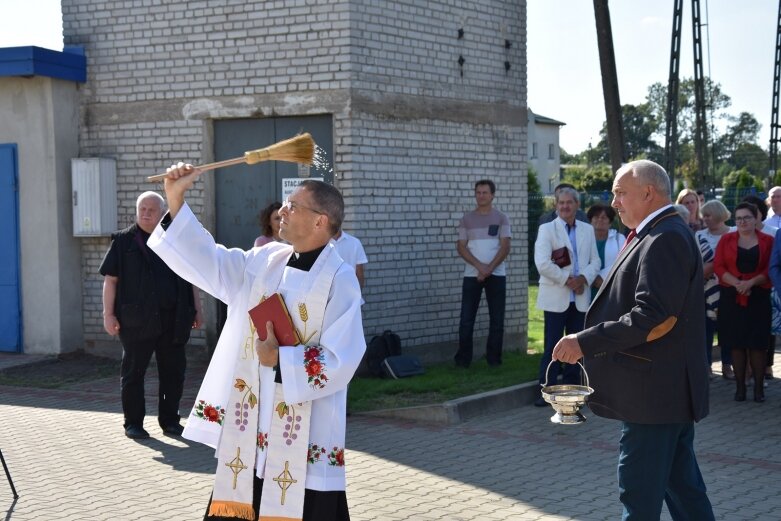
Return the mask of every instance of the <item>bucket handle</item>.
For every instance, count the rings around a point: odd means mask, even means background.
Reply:
[[[548,375],[550,368],[553,363],[558,361],[551,360],[546,369],[545,374],[545,383],[540,386],[544,388],[548,386]],[[590,387],[588,375],[583,364],[579,361],[575,362],[580,366],[585,377],[585,383],[586,387]]]

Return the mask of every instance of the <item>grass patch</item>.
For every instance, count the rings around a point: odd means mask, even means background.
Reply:
[[[64,388],[74,384],[92,381],[112,376],[119,376],[120,361],[81,353],[76,353],[61,356],[51,360],[38,363],[13,367],[0,371],[0,385],[52,389]]]
[[[399,380],[357,377],[351,382],[348,394],[348,406],[351,411],[356,412],[431,404],[536,380],[539,369],[539,363],[543,349],[543,313],[536,309],[537,286],[529,287],[529,333],[527,353],[507,352],[503,354],[503,364],[499,367],[489,367],[484,359],[473,362],[469,369],[457,368],[450,362],[427,367],[424,375]]]
[[[473,362],[469,369],[456,368],[452,362],[427,367],[424,375],[402,379],[354,378],[350,385],[348,395],[349,410],[355,412],[439,403],[452,399],[531,381],[537,378],[540,354],[504,353],[502,366],[496,367],[489,367],[484,359]]]

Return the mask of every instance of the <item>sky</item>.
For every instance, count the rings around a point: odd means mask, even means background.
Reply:
[[[527,0],[527,53],[528,105],[534,112],[566,123],[560,133],[560,146],[570,153],[577,153],[598,142],[605,115],[592,0]],[[726,111],[736,116],[741,112],[751,112],[762,125],[759,144],[766,149],[770,134],[773,72],[778,4],[775,0],[701,0],[703,34],[704,73],[722,86],[722,92],[731,97],[733,105]],[[648,87],[655,82],[668,83],[672,20],[674,0],[612,0],[609,4],[621,104],[639,104],[645,101]],[[59,0],[0,0],[0,47],[35,45],[56,50],[62,50],[62,24]],[[693,76],[691,1],[684,0],[680,68],[680,79]]]
[[[593,4],[592,0],[527,0],[527,52],[528,104],[533,112],[567,123],[560,131],[560,146],[569,153],[578,153],[599,141],[599,132],[605,119]],[[704,74],[711,77],[733,101],[727,112],[735,116],[742,112],[751,112],[761,124],[759,144],[766,149],[769,143],[778,0],[700,0],[702,22],[708,25],[702,28],[704,67]],[[649,85],[658,82],[668,85],[674,0],[612,0],[609,4],[620,99],[622,104],[640,104],[645,102]],[[693,77],[694,61],[691,1],[683,0],[683,11],[680,66],[680,79]]]

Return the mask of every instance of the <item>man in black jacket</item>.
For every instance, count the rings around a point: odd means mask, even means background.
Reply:
[[[112,234],[112,243],[100,267],[100,273],[104,276],[103,295],[103,312],[104,328],[110,336],[119,335],[123,348],[121,368],[121,393],[125,433],[129,438],[144,439],[150,436],[143,426],[145,413],[144,376],[153,352],[158,366],[159,386],[158,422],[165,434],[179,436],[184,428],[180,425],[179,404],[182,395],[186,364],[185,345],[189,339],[191,328],[200,327],[201,321],[199,290],[172,272],[166,265],[145,243],[165,212],[165,200],[156,192],[144,192],[137,199],[136,224]]]
[[[625,164],[616,174],[613,189],[613,203],[623,223],[631,230],[626,243],[587,312],[584,331],[563,337],[554,348],[553,358],[572,364],[584,356],[586,369],[595,392],[589,399],[589,406],[596,415],[623,421],[618,470],[620,499],[624,506],[623,520],[642,520],[659,519],[664,501],[673,519],[710,520],[715,519],[693,449],[694,423],[708,415],[708,382],[706,353],[702,348],[705,332],[702,263],[698,247],[690,231],[671,205],[669,178],[662,167],[650,161],[642,160]]]

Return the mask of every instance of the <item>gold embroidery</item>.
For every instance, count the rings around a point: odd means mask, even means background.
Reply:
[[[292,475],[289,471],[289,461],[285,461],[285,466],[283,471],[277,477],[273,478],[273,481],[276,481],[282,490],[281,499],[281,505],[285,505],[285,498],[287,489],[293,484],[298,482],[296,479],[293,479]]]
[[[250,334],[245,340],[243,348],[244,350],[242,357],[243,360],[254,360],[254,356],[255,352],[254,347],[254,341],[256,333],[256,329],[254,324],[250,317],[249,319],[248,317],[250,329]],[[267,299],[267,295],[262,295],[259,301],[260,304]]]
[[[238,474],[243,470],[248,468],[240,458],[240,447],[237,447],[237,453],[235,458],[229,462],[224,465],[229,467],[234,474],[233,479],[233,489],[236,490],[237,480]]]
[[[296,331],[300,340],[302,344],[307,345],[308,343],[317,332],[317,330],[313,331],[309,336],[306,335],[307,327],[308,315],[308,311],[305,303],[298,303],[298,310],[300,318],[304,324],[304,331],[303,335],[297,327]]]
[[[646,342],[650,342],[662,337],[668,333],[673,328],[677,321],[677,318],[674,316],[670,316],[663,322],[657,326],[652,329],[649,333],[647,337]]]

